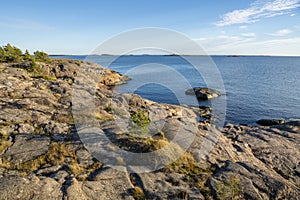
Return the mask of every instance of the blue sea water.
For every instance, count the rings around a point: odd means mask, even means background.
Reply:
[[[55,57],[93,61],[123,74],[128,74],[134,81],[130,84],[123,85],[118,88],[120,92],[135,92],[143,97],[154,101],[173,104],[204,105],[210,106],[215,103],[226,100],[226,121],[237,124],[254,124],[258,119],[267,118],[282,118],[287,120],[300,118],[300,57],[247,56],[232,57],[228,56],[213,56],[209,58],[198,56],[186,56],[190,60],[196,60],[201,65],[198,67],[208,70],[208,75],[210,67],[215,66],[219,75],[212,70],[207,81],[207,74],[199,73],[191,63],[179,56],[138,55],[140,56],[123,56],[119,57],[111,56],[52,56]],[[191,87],[201,86],[202,87],[214,85],[214,81],[219,83],[219,77],[221,77],[225,88],[215,88],[222,91],[223,95],[216,99],[210,101],[196,102],[194,97],[185,95],[184,92],[188,88],[184,81],[188,81]],[[215,87],[220,86],[217,83]]]

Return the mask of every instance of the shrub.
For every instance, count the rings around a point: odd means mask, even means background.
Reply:
[[[20,62],[22,61],[22,57],[23,53],[22,52],[19,48],[12,46],[9,44],[5,45],[7,46],[0,47],[0,62]]]
[[[147,115],[142,109],[138,109],[137,111],[132,113],[131,116],[131,121],[133,126],[136,127],[147,127],[150,123],[151,122]]]
[[[17,63],[22,62],[32,62],[36,61],[41,62],[49,62],[51,61],[47,53],[43,52],[44,51],[36,51],[34,52],[34,56],[30,55],[30,54],[27,49],[23,55],[23,53],[20,49],[16,47],[9,44],[6,45],[0,48],[0,62],[13,62]]]
[[[148,134],[149,130],[148,131],[148,126],[149,126],[151,121],[150,120],[147,115],[142,109],[138,109],[136,112],[132,112],[131,115],[131,120],[130,118],[131,123],[131,127],[130,132],[131,135],[135,135],[144,136]]]
[[[48,54],[42,51],[35,51],[34,53],[34,57],[36,61],[41,62],[50,62],[50,58],[49,58]]]

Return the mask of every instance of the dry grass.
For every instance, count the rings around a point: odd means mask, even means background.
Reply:
[[[114,120],[114,117],[110,114],[105,111],[101,110],[100,112],[95,112],[95,116],[98,120],[103,121],[107,121]]]
[[[230,179],[228,179],[223,182],[219,182],[217,186],[217,199],[222,200],[223,200],[242,199],[243,195],[243,191],[240,187],[240,179],[236,176],[233,175]]]
[[[53,165],[64,163],[66,158],[68,157],[72,160],[76,159],[76,156],[74,152],[68,150],[66,144],[61,144],[56,142],[52,142],[50,145],[48,152],[46,154],[42,155],[37,158],[33,160],[22,163],[16,166],[16,170],[17,169],[21,171],[31,172],[41,168],[49,167]]]
[[[185,176],[185,180],[191,187],[195,187],[199,189],[200,192],[204,195],[206,199],[213,199],[211,190],[210,189],[206,184],[207,181],[209,177],[211,177],[214,171],[214,169],[212,168],[204,169],[198,166],[192,154],[188,152],[185,152],[181,157],[164,169],[166,173],[170,173],[174,172],[182,174],[186,175]]]
[[[150,137],[148,138],[147,139],[143,141],[145,145],[149,147],[149,151],[155,151],[161,149],[170,143],[169,142],[167,139],[163,138],[164,139],[154,139],[151,137]]]
[[[74,124],[74,120],[72,115],[70,110],[70,113],[66,114],[58,114],[52,117],[52,119],[56,121],[61,123]]]
[[[135,186],[132,190],[132,196],[133,196],[135,200],[142,200],[146,199],[146,197],[143,190],[139,186]]]
[[[95,170],[99,169],[102,167],[102,163],[98,162],[94,162],[91,166],[86,165],[82,165],[78,163],[78,159],[74,151],[70,151],[68,148],[68,144],[64,143],[62,143],[52,142],[49,149],[47,153],[33,160],[17,165],[15,168],[20,171],[28,173],[32,172],[38,169],[44,168],[59,164],[63,164],[67,165],[71,173],[76,177],[83,173],[87,174],[86,176]]]
[[[0,154],[8,147],[12,145],[12,142],[8,141],[9,137],[9,135],[7,131],[3,129],[0,131]]]

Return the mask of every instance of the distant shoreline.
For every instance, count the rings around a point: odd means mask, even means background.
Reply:
[[[198,56],[221,57],[258,57],[300,57],[300,54],[299,56],[291,55],[186,55],[168,54],[132,54],[126,55],[108,54],[93,54],[89,55],[79,54],[51,54],[48,56],[52,57],[69,56],[106,56],[168,56],[166,57],[173,56]]]

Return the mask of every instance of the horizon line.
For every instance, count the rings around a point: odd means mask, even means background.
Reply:
[[[213,54],[209,55],[193,54],[127,54],[123,55],[119,54],[49,54],[49,56],[217,56],[236,57],[252,57],[256,56],[261,57],[300,57],[300,55],[273,55],[255,54]]]

